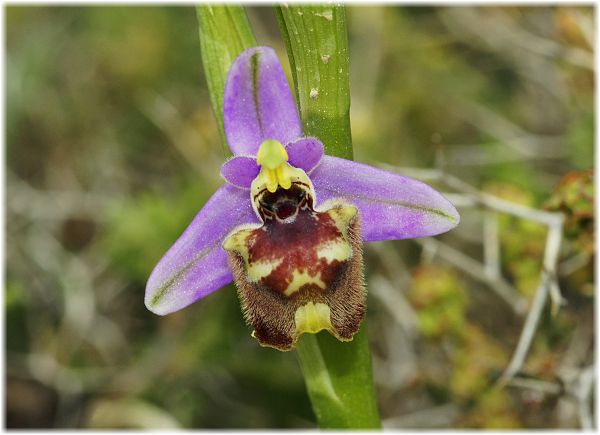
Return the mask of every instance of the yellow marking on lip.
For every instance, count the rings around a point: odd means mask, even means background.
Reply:
[[[234,251],[240,254],[246,267],[247,278],[251,282],[258,282],[263,278],[268,276],[283,262],[283,258],[273,259],[261,260],[250,263],[249,258],[249,254],[247,242],[249,238],[254,230],[241,230],[228,236],[223,243],[223,248],[227,251]]]
[[[244,258],[248,258],[248,250],[246,244],[247,239],[251,234],[251,230],[240,230],[229,235],[223,242],[222,247],[227,251],[236,251],[240,253]]]
[[[320,245],[317,251],[317,257],[327,260],[328,264],[335,260],[340,261],[344,261],[351,257],[351,248],[349,243],[344,239],[340,238],[326,242]]]
[[[250,265],[245,258],[244,260],[246,261],[247,271],[249,281],[253,282],[257,282],[263,278],[269,276],[283,261],[283,259],[278,259],[270,261],[264,261],[254,262]]]
[[[343,230],[344,235],[351,221],[357,216],[358,210],[355,206],[349,205],[339,205],[329,210],[329,214],[334,221],[338,229]]]
[[[335,260],[340,261],[344,261],[351,257],[352,253],[351,247],[347,237],[347,231],[351,221],[355,218],[358,212],[357,208],[353,206],[340,205],[327,211],[329,215],[333,220],[335,225],[343,235],[337,238],[323,243],[317,248],[317,257],[325,259],[329,263]]]
[[[331,314],[330,309],[326,304],[320,303],[315,304],[311,301],[297,309],[295,315],[295,324],[298,335],[305,333],[316,333],[324,329],[329,330],[333,329],[330,318]]]
[[[314,284],[322,289],[326,289],[326,284],[322,281],[320,272],[314,277],[310,275],[307,271],[302,271],[294,270],[292,273],[292,279],[290,283],[284,292],[284,295],[289,296],[296,292],[303,286],[309,284]]]

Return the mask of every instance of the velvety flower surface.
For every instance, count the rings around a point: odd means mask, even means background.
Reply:
[[[182,235],[157,264],[147,283],[145,302],[150,311],[163,315],[180,309],[235,280],[246,319],[254,329],[253,334],[261,344],[285,350],[292,348],[300,334],[326,329],[342,341],[351,339],[364,315],[365,291],[362,282],[362,242],[412,238],[436,235],[449,230],[458,224],[459,216],[456,210],[441,194],[422,182],[356,162],[325,155],[323,144],[316,138],[304,137],[292,94],[276,54],[270,47],[257,47],[245,51],[231,64],[224,95],[224,123],[227,139],[234,156],[222,165],[221,174],[227,182],[216,191]]]

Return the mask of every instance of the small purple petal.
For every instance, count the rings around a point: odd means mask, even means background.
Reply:
[[[366,165],[335,157],[325,156],[318,167],[310,175],[315,188],[318,203],[335,198],[344,198],[359,208],[364,242],[373,241],[414,238],[436,235],[450,230],[459,223],[460,217],[454,206],[439,193],[425,183]]]
[[[256,157],[240,156],[236,156],[224,163],[221,168],[221,174],[227,182],[237,187],[244,189],[250,189],[251,184],[254,179],[259,173],[260,167],[256,162]]]
[[[287,145],[286,150],[288,154],[290,164],[295,167],[303,169],[308,175],[320,162],[324,153],[324,146],[317,138],[301,138]]]
[[[259,222],[251,206],[248,196],[248,192],[226,184],[216,191],[181,236],[158,263],[151,274],[146,287],[145,303],[149,310],[160,315],[164,315],[179,310],[231,282],[232,276],[227,260],[227,256],[221,245],[226,235],[237,226],[243,224],[251,224]]]
[[[224,94],[224,125],[229,147],[235,155],[256,155],[260,144],[266,139],[276,139],[284,145],[302,136],[301,125],[290,89],[281,65],[275,51],[269,47],[255,47],[245,51],[236,58],[229,71]]]

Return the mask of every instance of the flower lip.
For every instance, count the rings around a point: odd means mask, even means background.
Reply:
[[[356,332],[364,315],[366,295],[362,279],[362,261],[358,212],[356,207],[343,201],[330,202],[328,206],[320,210],[314,210],[309,204],[298,185],[294,184],[289,190],[279,188],[276,193],[263,191],[267,203],[275,207],[283,203],[295,204],[293,219],[266,219],[264,225],[258,228],[241,228],[229,234],[223,244],[231,263],[240,300],[248,322],[254,330],[252,334],[263,346],[274,347],[283,351],[292,349],[302,333],[316,333],[324,328],[340,340],[350,340]]]

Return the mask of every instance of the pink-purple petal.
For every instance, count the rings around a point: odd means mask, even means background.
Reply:
[[[226,184],[216,191],[181,236],[158,263],[151,274],[146,287],[145,303],[148,309],[157,314],[164,315],[178,310],[202,298],[232,281],[232,275],[227,260],[227,256],[221,245],[226,235],[238,225],[259,223],[248,197],[248,192]]]
[[[244,189],[250,189],[251,183],[258,174],[260,170],[260,166],[256,162],[256,157],[242,156],[236,156],[223,164],[221,168],[221,175],[227,182],[237,187]]]
[[[459,223],[460,217],[454,206],[438,192],[426,184],[416,180],[366,165],[335,157],[325,156],[311,175],[317,197],[317,205],[334,198],[344,198],[358,207],[361,218],[361,225],[364,241],[375,241],[414,238],[437,235],[453,228]]]
[[[294,100],[282,67],[274,50],[269,47],[254,47],[243,52],[233,63],[228,74],[224,95],[224,125],[229,147],[235,155],[256,155],[260,144],[266,139],[275,139],[285,144],[302,136],[302,131]]]
[[[303,169],[308,175],[319,164],[324,154],[324,146],[317,138],[305,137],[290,143],[285,147],[288,154],[290,164],[295,167]]]

